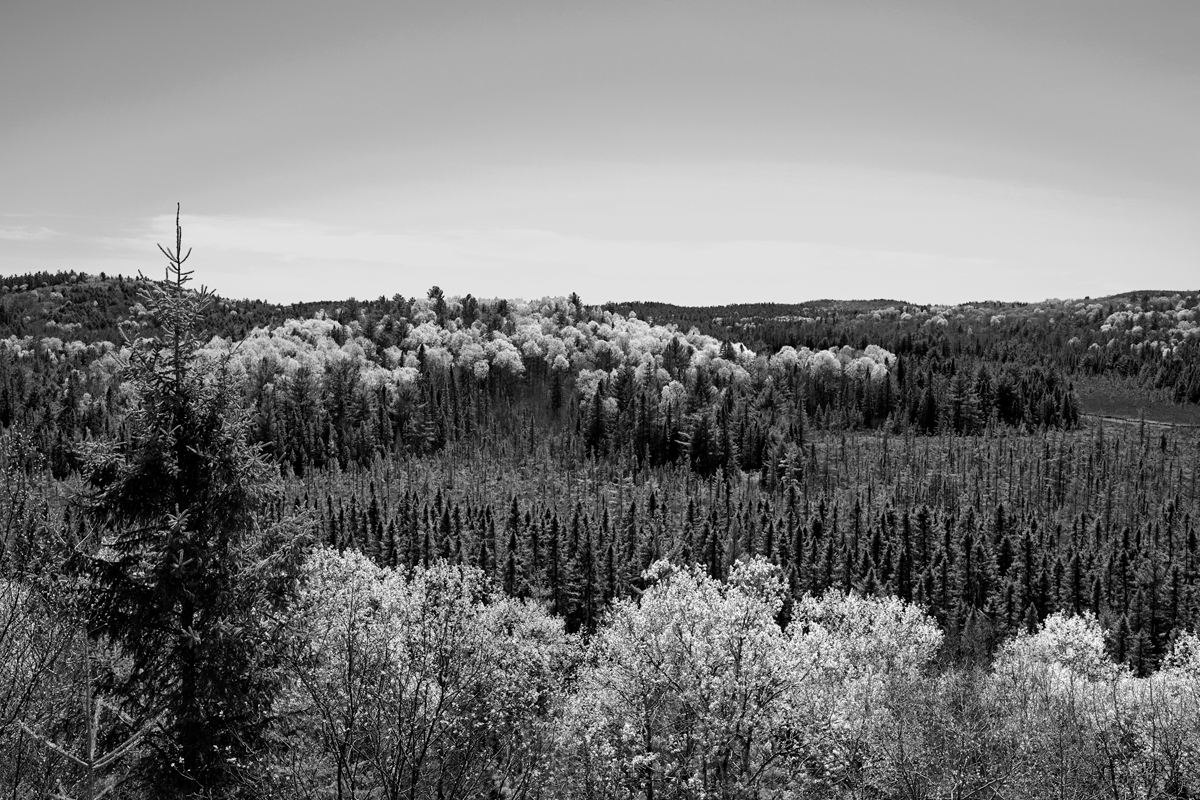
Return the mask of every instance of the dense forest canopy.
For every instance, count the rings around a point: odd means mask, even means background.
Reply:
[[[0,785],[14,797],[184,796],[311,797],[1192,797],[1200,793],[1200,427],[1200,292],[1137,292],[1092,300],[924,306],[889,300],[688,308],[656,303],[586,305],[579,296],[525,300],[425,295],[278,306],[192,292],[176,246],[167,283],[77,273],[0,278],[0,752]]]

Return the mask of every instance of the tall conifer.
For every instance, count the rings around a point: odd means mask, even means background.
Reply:
[[[165,282],[143,288],[142,299],[161,333],[130,341],[126,373],[138,400],[128,422],[128,440],[96,446],[86,455],[87,513],[102,536],[99,549],[90,557],[92,630],[121,647],[129,666],[113,687],[131,715],[151,726],[150,749],[140,766],[151,792],[160,797],[225,797],[237,795],[240,776],[254,771],[271,705],[279,689],[278,630],[271,621],[290,594],[303,551],[293,524],[266,526],[261,514],[280,492],[278,474],[248,442],[248,420],[223,362],[204,359],[197,353],[210,295],[189,290],[177,211],[175,250],[160,248],[169,261]]]

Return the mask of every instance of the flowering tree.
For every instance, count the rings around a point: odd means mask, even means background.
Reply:
[[[865,596],[830,591],[819,597],[807,595],[795,603],[789,629],[791,646],[798,660],[812,664],[805,691],[796,704],[797,718],[803,720],[809,757],[806,762],[812,784],[831,794],[886,791],[904,780],[901,752],[913,746],[909,730],[903,721],[909,697],[927,682],[924,670],[941,644],[942,635],[935,622],[919,607],[892,597]]]
[[[801,692],[811,664],[798,660],[775,620],[783,597],[778,572],[761,561],[738,565],[729,585],[716,581],[698,568],[674,569],[664,561],[655,563],[644,577],[654,582],[636,602],[618,602],[592,646],[588,666],[581,673],[576,694],[570,699],[561,733],[564,756],[561,793],[593,797],[742,797],[789,784],[798,741],[791,713],[795,696]]]
[[[1104,633],[1094,615],[1070,616],[1059,613],[1049,616],[1036,633],[1021,635],[1005,644],[995,662],[988,689],[1002,725],[1020,745],[1014,759],[1012,785],[1024,797],[1100,796],[1147,797],[1188,797],[1200,787],[1200,678],[1194,633],[1182,636],[1159,674],[1136,678],[1125,666],[1112,663],[1105,650]]]
[[[495,596],[479,570],[436,563],[407,579],[396,571],[377,567],[359,554],[321,551],[306,566],[304,588],[292,622],[302,635],[292,660],[293,680],[280,706],[276,767],[279,783],[309,797],[477,797],[494,790],[513,798],[527,795],[539,782],[550,705],[559,694],[576,649],[560,623],[532,604]]]

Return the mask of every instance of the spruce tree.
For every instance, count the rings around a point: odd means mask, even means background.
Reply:
[[[207,291],[189,291],[177,210],[175,250],[160,248],[170,261],[163,284],[148,283],[140,294],[160,333],[130,341],[126,373],[137,397],[124,441],[94,446],[86,455],[86,509],[102,540],[86,563],[91,577],[91,629],[120,647],[129,666],[113,688],[131,714],[152,727],[148,751],[138,766],[153,797],[236,797],[241,776],[254,773],[272,703],[279,690],[279,628],[271,623],[288,599],[304,551],[295,524],[265,525],[260,514],[280,492],[278,473],[248,441],[248,420],[224,362],[199,355],[201,326],[211,298]]]

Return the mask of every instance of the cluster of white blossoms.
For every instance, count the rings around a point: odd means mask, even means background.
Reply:
[[[0,351],[17,358],[26,359],[39,355],[48,359],[53,363],[62,359],[93,358],[100,357],[117,349],[110,342],[104,341],[87,344],[77,340],[65,340],[61,338],[45,336],[36,338],[32,336],[16,337],[15,335],[0,339]]]
[[[793,369],[799,369],[813,379],[832,381],[844,376],[850,379],[877,382],[886,379],[890,371],[898,362],[894,354],[876,345],[868,345],[862,352],[850,347],[835,348],[814,351],[802,346],[799,350],[789,346],[784,347],[770,358],[769,364],[772,373],[785,374]]]

